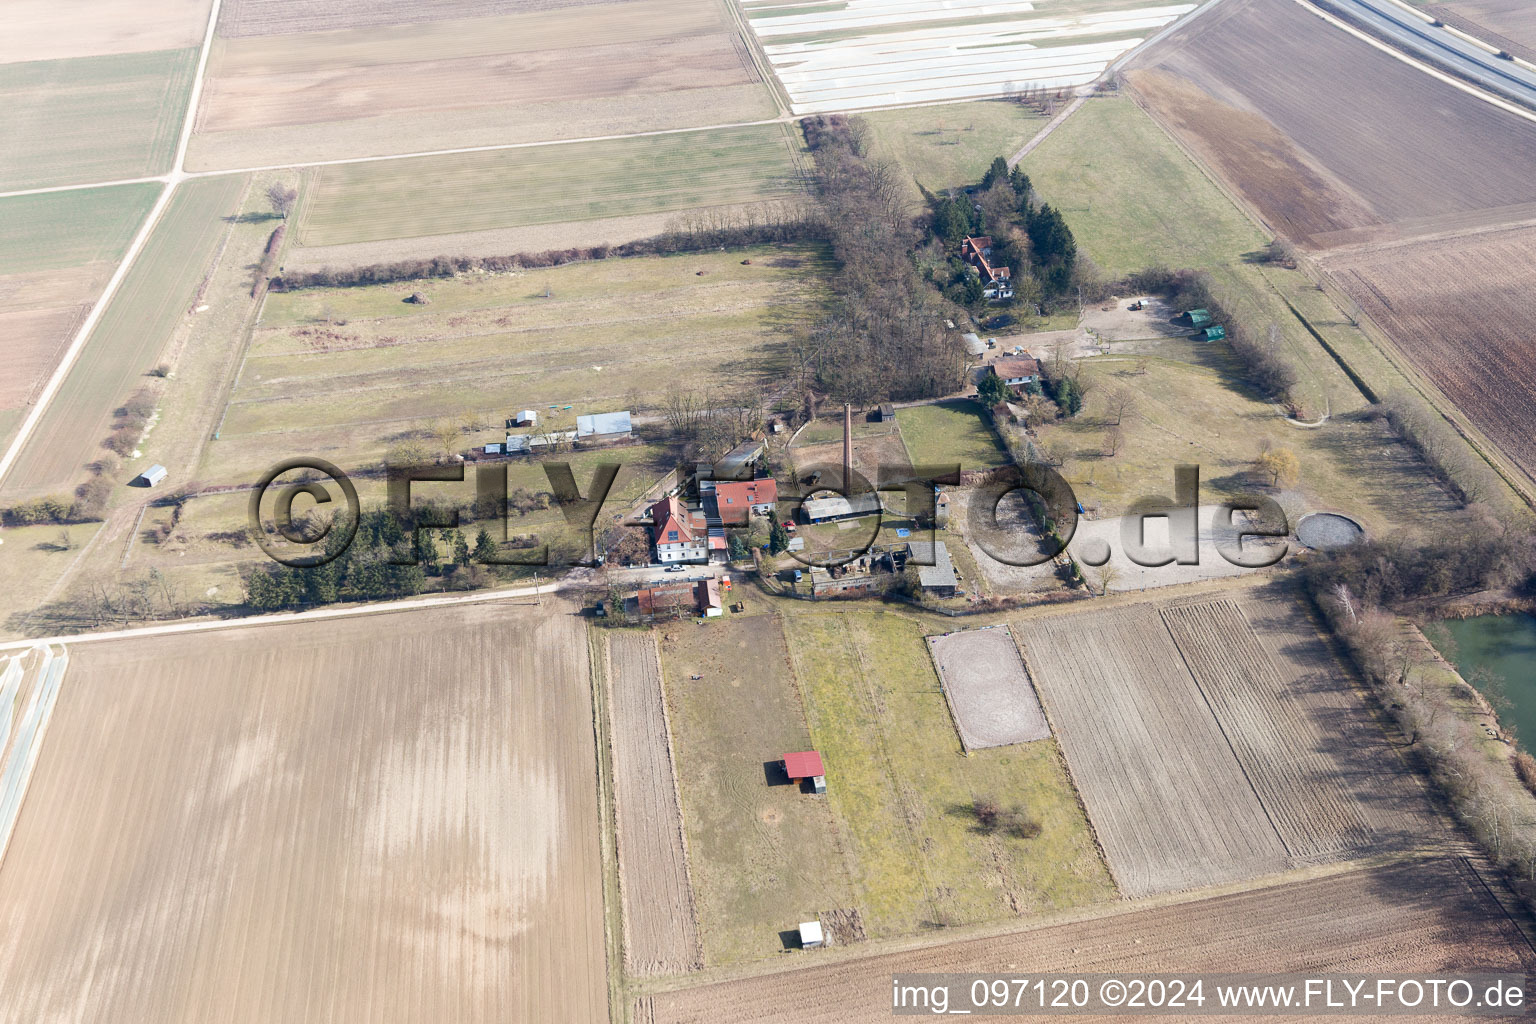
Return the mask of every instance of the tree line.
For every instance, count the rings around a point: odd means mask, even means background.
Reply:
[[[802,124],[814,165],[814,185],[825,233],[837,265],[829,301],[794,332],[793,355],[804,386],[814,385],[838,401],[864,406],[881,401],[925,398],[952,392],[963,384],[965,354],[944,322],[952,314],[945,300],[918,274],[912,253],[920,239],[904,173],[895,165],[872,156],[869,127],[860,119],[833,115],[808,119]]]
[[[346,268],[325,267],[307,271],[282,271],[270,278],[269,289],[280,292],[312,288],[355,287],[434,278],[445,278],[472,272],[502,273],[522,269],[541,269],[573,263],[634,256],[661,255],[764,244],[823,240],[824,231],[816,210],[798,203],[763,204],[745,209],[699,211],[679,217],[660,235],[616,245],[598,245],[494,256],[437,256]]]
[[[1311,557],[1303,573],[1312,598],[1404,736],[1410,756],[1416,757],[1456,814],[1529,904],[1536,901],[1536,836],[1530,829],[1530,789],[1536,785],[1536,764],[1528,754],[1516,753],[1509,766],[1488,752],[1481,728],[1462,713],[1457,692],[1427,675],[1423,649],[1403,628],[1396,615],[1422,603],[1491,588],[1509,587],[1528,596],[1536,595],[1536,539],[1528,531],[1504,527],[1485,513],[1471,509],[1461,529],[1422,545],[1396,539],[1364,543]],[[1481,687],[1499,696],[1486,681]]]
[[[363,601],[410,597],[421,593],[436,581],[443,589],[474,589],[491,583],[491,571],[484,566],[506,556],[487,528],[481,525],[472,543],[462,528],[417,528],[414,519],[405,521],[390,508],[380,507],[363,510],[355,537],[343,551],[338,547],[346,533],[344,520],[334,520],[322,548],[336,557],[322,565],[298,568],[273,562],[251,568],[245,580],[247,606],[261,611],[321,605],[344,601]],[[525,548],[538,545],[538,537],[521,537],[508,546]],[[320,521],[299,524],[301,529],[320,529]]]

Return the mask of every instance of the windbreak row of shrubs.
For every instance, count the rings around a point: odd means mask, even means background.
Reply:
[[[365,286],[421,279],[450,277],[474,271],[493,272],[547,268],[571,263],[636,256],[659,255],[762,244],[824,240],[825,230],[822,219],[803,209],[781,218],[743,224],[726,222],[691,222],[653,237],[616,245],[601,245],[496,256],[442,256],[349,268],[326,267],[310,271],[288,271],[270,278],[269,290],[281,292],[308,288]]]

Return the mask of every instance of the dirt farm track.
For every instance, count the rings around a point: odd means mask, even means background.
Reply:
[[[1536,955],[1467,862],[1450,858],[1352,872],[976,940],[858,959],[841,959],[808,966],[820,953],[797,959],[794,975],[773,974],[640,998],[635,1007],[635,1024],[742,1024],[759,1021],[794,1021],[798,1024],[850,1024],[891,1020],[891,974],[909,972],[1146,972],[1170,970],[1279,973],[1287,971],[1421,973],[1443,969],[1529,972],[1536,963]]]
[[[341,1020],[470,1022],[603,1019],[607,1006],[591,693],[585,629],[568,605],[547,602],[538,609],[509,602],[77,646],[0,878],[0,1021],[253,1022]]]

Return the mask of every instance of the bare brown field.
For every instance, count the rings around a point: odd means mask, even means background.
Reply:
[[[52,0],[8,0],[5,5],[6,31],[0,38],[0,63],[43,60],[187,48],[201,44],[206,29],[210,0],[157,0],[149,5],[136,0],[94,0],[87,4],[61,4]]]
[[[0,335],[6,342],[6,365],[0,373],[0,409],[17,408],[28,404],[52,372],[76,328],[88,311],[89,306],[79,305],[64,308],[0,311]]]
[[[1028,666],[1116,882],[1123,893],[1132,896],[1193,888],[1278,872],[1287,866],[1286,851],[1153,605],[1141,605],[1098,612],[1048,618],[1018,624],[1017,632]]]
[[[1292,858],[1306,859],[1366,846],[1372,839],[1361,808],[1344,788],[1327,740],[1288,692],[1289,688],[1236,603],[1222,599],[1163,608],[1162,618],[1222,727],[1238,760]]]
[[[1427,377],[1488,437],[1529,475],[1536,477],[1536,349],[1529,327],[1536,312],[1536,229],[1525,228],[1341,253],[1327,257],[1324,265],[1366,313],[1392,337],[1397,351]]]
[[[791,975],[778,973],[641,997],[634,1019],[650,1024],[739,1024],[769,1020],[814,1024],[873,1024],[891,1019],[891,976],[896,973],[929,972],[1035,974],[1070,972],[1126,973],[1167,971],[1431,974],[1444,970],[1524,973],[1536,962],[1536,954],[1468,862],[1448,858],[1362,870],[956,943],[802,967]]]
[[[675,778],[657,648],[651,632],[615,631],[608,638],[610,697],[618,848],[624,927],[625,970],[634,975],[672,974],[703,968],[703,958],[684,842],[680,801]]]
[[[605,0],[438,0],[426,5],[410,0],[331,0],[323,5],[306,0],[228,0],[221,8],[218,30],[219,36],[236,37],[307,32],[490,16],[511,12],[583,6]]]
[[[648,2],[631,5],[643,9],[646,20],[622,26],[636,38],[596,44],[583,30],[585,45],[530,49],[514,44],[502,52],[471,56],[453,54],[430,60],[415,44],[405,53],[361,54],[332,61],[318,54],[312,67],[270,66],[263,55],[236,54],[228,43],[204,94],[198,130],[214,132],[348,120],[388,113],[403,114],[476,105],[526,105],[575,98],[593,98],[742,84],[750,79],[728,37],[718,30],[703,34],[696,20],[677,4]],[[458,22],[473,40],[497,39],[497,26]],[[303,47],[288,36],[272,40]],[[584,69],[578,77],[571,76],[572,66]],[[593,34],[605,35],[598,22]]]
[[[0,275],[0,312],[14,312],[57,307],[90,302],[98,295],[113,272],[116,263],[105,261],[94,261],[89,263],[67,268]]]
[[[855,428],[852,441],[853,468],[873,485],[878,481],[879,467],[908,465],[911,461],[899,430],[893,426],[889,431],[862,434]],[[813,468],[832,469],[840,476],[843,463],[843,446],[840,440],[809,444],[796,444],[792,451],[795,466],[802,476],[808,475]],[[862,417],[855,412],[855,421]],[[838,427],[840,439],[841,424],[839,419]]]
[[[1141,99],[1257,210],[1272,229],[1304,245],[1321,248],[1366,237],[1393,238],[1417,232],[1416,221],[1453,218],[1536,201],[1536,127],[1421,72],[1332,27],[1289,0],[1237,0],[1211,16],[1190,24],[1142,56],[1128,78]]]
[[[1050,736],[1050,729],[1011,635],[1004,626],[950,633],[926,638],[962,741],[967,750],[1044,739]]]
[[[0,880],[0,1020],[227,1021],[349,1020],[406,1021],[599,1020],[607,1015],[592,709],[585,628],[570,606],[556,602],[537,610],[500,603],[77,646]]]
[[[1528,61],[1536,62],[1536,8],[1526,0],[1448,0],[1448,2],[1430,5],[1424,9],[1446,23],[1486,41]]]
[[[237,131],[196,133],[189,144],[187,166],[191,171],[269,165],[277,157],[296,165],[347,157],[382,156],[484,145],[519,144],[593,138],[722,123],[741,123],[773,118],[776,110],[761,84],[604,97],[580,97],[520,106],[474,106]],[[622,242],[639,236],[625,235]]]
[[[640,119],[625,118],[609,132],[722,123],[772,116],[771,98],[722,4],[710,0],[631,0],[584,6],[576,33],[569,11],[507,7],[478,18],[431,19],[427,24],[383,25],[218,40],[211,56],[196,128],[211,144],[198,143],[195,165],[216,164],[241,153],[240,140],[260,143],[289,159],[312,156],[317,141],[328,156],[356,155],[369,138],[393,152],[606,134],[598,129],[613,120],[600,109],[622,103]],[[312,130],[329,125],[318,140]]]
[[[1394,752],[1291,591],[1271,583],[1237,597],[1129,605],[1092,613],[1054,616],[1015,623],[1028,665],[1117,882],[1130,896],[1256,877],[1277,870],[1384,849],[1426,849],[1440,834],[1415,779]]]

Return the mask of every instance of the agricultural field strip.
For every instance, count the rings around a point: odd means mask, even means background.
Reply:
[[[1536,113],[1459,78],[1441,71],[1405,52],[1357,28],[1304,0],[1292,0],[1300,7],[1377,49],[1416,69],[1502,110],[1536,123]]]
[[[108,431],[113,408],[130,394],[182,321],[202,275],[214,259],[217,243],[235,226],[223,220],[234,208],[247,183],[236,178],[194,182],[172,191],[173,199],[95,327],[73,372],[63,379],[33,431],[33,442],[19,452],[6,486],[16,493],[65,492],[76,483],[82,468],[95,457],[96,447]]]
[[[1227,5],[1212,17],[1180,24],[1167,44],[1146,51],[1129,77],[1138,94],[1230,189],[1253,205],[1262,221],[1299,244],[1323,249],[1339,243],[1341,231],[1389,238],[1426,218],[1487,217],[1485,211],[1535,200],[1536,132],[1474,96],[1445,90],[1442,79],[1427,75],[1355,33],[1318,31],[1307,6],[1279,1],[1267,4]],[[1356,103],[1326,112],[1306,99],[1319,81],[1334,93],[1355,95]]]
[[[1282,678],[1238,606],[1228,599],[1163,607],[1162,618],[1291,856],[1304,861],[1363,847],[1369,844],[1372,831],[1356,802],[1341,784],[1339,766],[1323,753],[1324,737],[1300,707],[1300,698]]]
[[[679,795],[676,784],[658,653],[651,632],[613,631],[607,640],[616,819],[624,929],[625,969],[635,975],[670,974],[703,967],[693,891],[689,878]]]
[[[1514,62],[1505,61],[1495,56],[1496,49],[1484,43],[1472,44],[1442,28],[1431,27],[1423,13],[1407,11],[1393,0],[1333,0],[1337,5],[1387,38],[1427,59],[1447,62],[1487,91],[1496,91],[1529,104],[1536,101],[1536,74]]]
[[[1169,971],[1424,973],[1427,977],[1444,970],[1529,973],[1536,965],[1536,954],[1472,867],[1460,859],[1442,858],[1355,870],[1213,896],[1197,897],[1152,907],[1116,910],[1075,921],[1038,925],[1007,934],[803,966],[795,970],[688,987],[643,997],[644,1024],[741,1024],[766,1020],[793,1020],[802,1024],[873,1024],[891,1019],[891,975],[909,973],[967,973],[990,969],[1032,975],[1079,972],[1142,974]]]
[[[0,651],[14,651],[28,649],[38,645],[94,643],[272,625],[323,619],[346,618],[463,604],[474,604],[554,594],[567,587],[576,588],[576,583],[559,582],[535,586],[478,592],[447,597],[414,598],[338,608],[320,608],[302,612],[287,612],[241,617],[218,621],[185,622],[159,626],[92,632],[6,641],[0,641]]]
[[[12,656],[0,680],[0,755],[0,799],[0,862],[2,866],[31,779],[36,766],[69,661],[68,650],[62,647],[56,655],[49,645],[35,647],[36,659],[25,653]],[[17,718],[18,701],[25,704]]]
[[[0,880],[7,925],[0,929],[0,975],[8,1019],[197,1020],[252,1021],[332,1019],[487,1021],[505,1019],[509,1005],[533,1019],[596,1019],[606,1006],[595,751],[585,630],[575,606],[558,600],[543,607],[448,609],[383,620],[104,645],[78,650]]]
[[[1019,623],[1016,628],[1028,667],[1118,885],[1130,897],[1173,891],[1277,872],[1290,865],[1285,848],[1155,608],[1135,607]]]
[[[628,0],[622,4],[602,3],[599,17],[583,19],[579,34],[572,32],[571,11],[511,11],[486,17],[411,22],[388,28],[375,27],[328,30],[318,35],[300,31],[253,37],[218,36],[209,76],[215,81],[230,74],[273,75],[290,72],[333,72],[386,65],[459,60],[519,53],[549,52],[610,43],[637,43],[671,36],[704,34],[721,31],[726,22],[722,9],[696,0]]]
[[[1458,409],[1528,476],[1536,477],[1535,364],[1524,326],[1536,310],[1531,297],[1536,280],[1531,271],[1531,253],[1536,250],[1536,229],[1529,228],[1392,246],[1378,250],[1330,254],[1321,261],[1324,268],[1386,333],[1405,360],[1436,383]]]
[[[1065,88],[1094,80],[1110,63],[1144,41],[1144,33],[1163,28],[1196,8],[1194,3],[964,24],[969,17],[1030,13],[1038,6],[1027,2],[992,4],[972,0],[936,7],[884,0],[857,0],[833,9],[761,8],[744,0],[742,7],[797,114],[824,112],[852,105],[873,107],[998,95],[1019,87]]]
[[[179,139],[166,184],[87,315],[0,461],[0,486],[4,483],[21,452],[68,375],[76,360],[166,209],[179,182],[196,110],[202,93],[202,83],[222,0],[211,0],[208,21],[182,122]]]
[[[0,337],[5,337],[13,347],[7,372],[0,379],[0,410],[15,410],[31,402],[46,381],[63,349],[90,307],[88,301],[72,305],[40,309],[0,310]]]
[[[545,325],[505,331],[399,339],[388,344],[305,351],[253,351],[230,407],[279,401],[314,401],[327,394],[396,389],[403,386],[396,360],[407,357],[430,359],[431,374],[412,372],[409,387],[463,382],[468,376],[513,379],[536,373],[591,372],[595,356],[605,368],[626,363],[623,339],[604,339],[596,332],[587,339],[588,351],[574,354],[570,345],[554,344],[514,349],[518,361],[539,360],[537,368],[508,367],[508,348],[496,347],[495,342],[525,334],[548,335],[570,325]],[[744,327],[724,317],[689,317],[690,327],[712,330],[719,338],[757,345],[761,340],[749,326]],[[679,317],[675,314],[650,318],[656,323],[677,323]]]
[[[6,34],[0,42],[0,63],[18,63],[150,52],[193,48],[203,34],[208,0],[157,0],[152,5],[135,0],[94,0],[89,4],[61,4],[54,0],[6,0]]]
[[[731,129],[685,138],[659,136],[593,143],[577,154],[544,150],[485,152],[455,162],[435,157],[385,166],[376,164],[329,167],[321,171],[300,231],[301,245],[317,246],[484,229],[598,219],[604,217],[781,199],[800,195],[805,188],[797,164],[796,145],[782,124]],[[433,183],[429,193],[423,196],[423,182]]]
[[[401,27],[454,19],[489,18],[506,14],[509,10],[564,11],[574,8],[571,16],[579,16],[580,8],[605,2],[601,0],[473,0],[434,0],[428,5],[415,0],[337,0],[319,5],[310,0],[228,0],[219,27],[219,37],[240,39],[268,35],[284,35],[299,32],[330,32],[375,29],[384,32]]]
[[[603,7],[625,15],[584,24],[579,35],[541,25],[539,32],[525,32],[518,17],[485,23],[455,23],[449,37],[405,35],[392,39],[317,37],[266,37],[254,51],[250,43],[220,45],[197,126],[200,134],[341,123],[422,113],[446,114],[475,108],[587,99],[614,99],[676,92],[693,93],[701,116],[718,97],[708,90],[752,85],[758,78],[725,29],[723,13],[713,3],[692,1],[684,5],[641,2]],[[579,77],[569,74],[572,66],[585,69]],[[511,140],[499,132],[487,140]]]
[[[0,65],[0,131],[6,136],[7,148],[0,151],[0,187],[12,190],[40,188],[115,175],[122,177],[143,176],[171,169],[183,105],[196,64],[197,51],[188,49]]]

